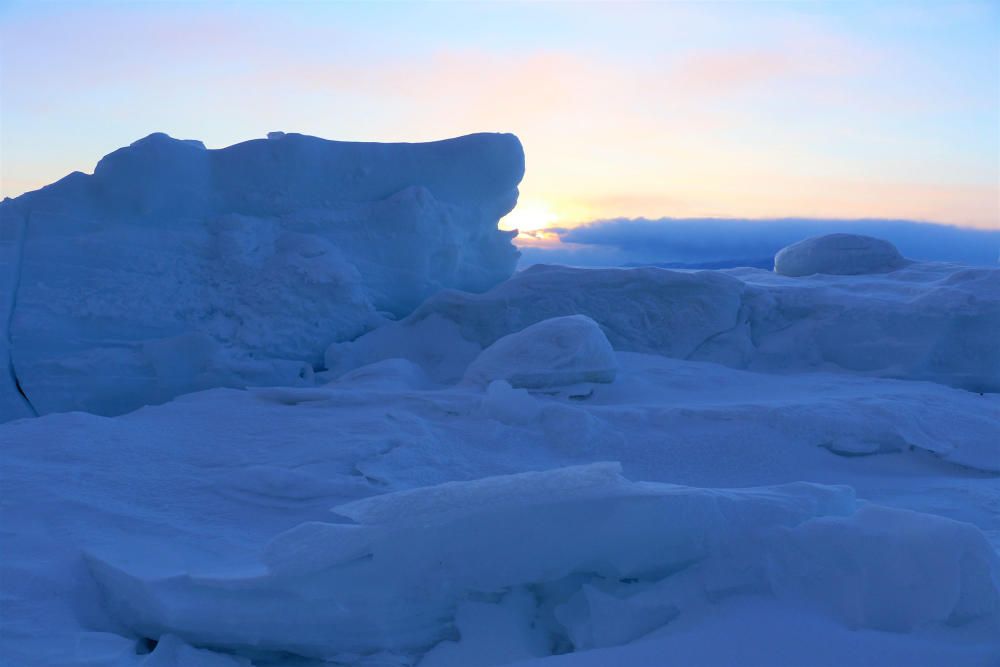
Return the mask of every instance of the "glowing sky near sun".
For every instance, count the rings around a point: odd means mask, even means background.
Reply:
[[[155,130],[221,147],[275,130],[297,131],[335,139],[420,141],[480,131],[514,131],[526,146],[527,166],[520,207],[504,225],[535,228],[617,216],[782,216],[915,218],[982,227],[1000,227],[1000,5],[994,2],[784,3],[555,3],[89,2],[0,3],[0,175],[4,196],[34,189],[75,170],[91,171],[98,158]]]

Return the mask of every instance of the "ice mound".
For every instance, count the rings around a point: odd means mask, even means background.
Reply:
[[[404,316],[435,291],[448,286],[477,293],[509,277],[518,258],[509,233],[496,230],[496,221],[514,207],[525,163],[520,143],[512,134],[480,134],[420,145],[337,142],[302,135],[274,133],[268,140],[254,140],[217,150],[157,133],[102,158],[92,175],[74,173],[52,185],[0,204],[0,297],[11,370],[0,382],[1,416],[16,416],[27,409],[15,388],[14,377],[38,414],[73,409],[112,415],[205,387],[295,383],[306,379],[332,341],[351,339],[382,321],[381,313]]]
[[[618,363],[611,345],[599,326],[591,319],[582,314],[544,320],[498,340],[485,350],[474,360],[465,373],[465,382],[484,386],[496,380],[505,380],[513,387],[534,389],[590,382],[612,382],[617,371]]]
[[[241,653],[282,652],[325,659],[387,651],[410,656],[459,651],[463,642],[484,643],[485,621],[520,639],[512,657],[623,644],[713,601],[748,593],[806,600],[849,625],[903,632],[935,623],[959,624],[997,614],[998,562],[984,536],[972,526],[920,514],[868,507],[856,513],[851,489],[801,483],[746,489],[716,490],[626,481],[617,464],[596,464],[449,483],[367,498],[334,508],[352,524],[308,522],[277,536],[264,548],[262,569],[253,575],[222,578],[184,574],[163,578],[143,577],[93,557],[89,562],[110,614],[139,636],[175,635],[191,644]]]
[[[784,248],[777,253],[774,260],[774,271],[779,274],[793,277],[817,274],[852,275],[890,272],[908,264],[892,243],[881,239],[857,234],[836,233],[808,238]]]

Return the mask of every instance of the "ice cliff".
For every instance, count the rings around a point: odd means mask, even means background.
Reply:
[[[103,157],[91,175],[76,172],[51,185],[0,204],[0,312],[4,328],[0,350],[8,370],[0,381],[0,420],[36,413],[77,410],[113,415],[206,387],[296,383],[308,378],[331,342],[355,338],[388,316],[403,317],[441,287],[480,292],[511,276],[518,256],[507,232],[497,231],[497,221],[514,207],[525,164],[519,140],[510,134],[479,134],[419,145],[337,142],[296,134],[272,133],[269,137],[210,151],[200,143],[154,134]]]

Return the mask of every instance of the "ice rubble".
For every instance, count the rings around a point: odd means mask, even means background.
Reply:
[[[518,273],[483,295],[447,290],[432,296],[409,317],[382,327],[353,341],[333,344],[326,353],[327,367],[340,372],[392,356],[405,356],[440,381],[456,381],[479,352],[502,337],[549,318],[581,314],[595,320],[616,350],[659,354],[675,358],[710,361],[734,367],[770,372],[833,370],[877,376],[933,381],[976,391],[1000,391],[1000,345],[995,344],[1000,326],[1000,270],[935,263],[913,263],[884,275],[790,277],[756,269],[685,272],[654,268],[622,269],[584,269],[537,265]]]
[[[190,643],[247,655],[275,652],[329,659],[387,651],[418,656],[444,641],[454,654],[464,641],[475,641],[483,618],[503,618],[521,644],[502,651],[504,660],[627,643],[705,604],[742,593],[805,600],[855,626],[903,632],[936,624],[959,624],[997,616],[1000,562],[980,531],[971,526],[924,515],[867,507],[855,512],[854,492],[847,488],[800,483],[749,489],[715,490],[625,481],[617,464],[597,464],[450,483],[373,497],[334,508],[355,524],[307,523],[280,534],[263,551],[263,569],[249,576],[178,575],[162,578],[143,577],[92,556],[89,562],[108,610],[117,621],[140,636],[175,635]],[[490,664],[479,658],[467,664]]]
[[[382,312],[401,317],[442,286],[481,292],[511,275],[518,256],[508,233],[496,230],[497,220],[513,208],[525,164],[520,143],[512,134],[480,134],[426,144],[382,144],[335,142],[302,135],[275,133],[269,138],[209,151],[200,143],[154,134],[102,158],[91,176],[76,172],[49,187],[0,203],[0,299],[11,370],[0,380],[1,418],[28,412],[13,383],[14,376],[37,413],[78,409],[112,415],[205,387],[295,383],[307,380],[331,341],[350,339],[379,323]]]
[[[465,373],[464,380],[470,384],[486,385],[495,380],[504,380],[514,387],[535,389],[591,382],[613,382],[618,366],[614,351],[600,327],[591,319],[581,314],[543,320],[515,333],[502,337],[487,348],[471,363]]]
[[[892,243],[882,239],[856,234],[836,233],[808,238],[788,246],[779,251],[774,257],[774,271],[779,274],[793,277],[817,274],[852,275],[890,272],[908,264]]]

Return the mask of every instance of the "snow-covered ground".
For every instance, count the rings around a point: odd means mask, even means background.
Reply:
[[[998,665],[1000,657],[1000,269],[905,261],[877,241],[857,237],[812,242],[784,252],[785,275],[753,268],[710,272],[539,267],[474,286],[479,292],[440,290],[418,305],[365,321],[369,332],[350,340],[332,331],[326,349],[285,347],[278,356],[319,370],[284,386],[222,387],[152,397],[161,402],[113,417],[57,410],[0,424],[0,664],[13,666],[232,667],[237,665],[606,666],[797,665]],[[74,385],[29,363],[38,380],[20,390],[80,401],[115,398],[114,372],[84,358],[95,379]],[[238,330],[188,318],[184,336],[205,336],[232,355],[252,350]],[[332,314],[342,293],[318,291],[274,315],[283,341],[297,340],[295,315],[311,299]],[[160,368],[182,375],[196,346],[183,341],[156,347]],[[374,314],[372,281],[386,275],[374,260],[354,275],[354,288]],[[24,290],[17,243],[4,245],[9,275],[21,277],[5,294]],[[160,334],[131,328],[129,350]],[[44,362],[43,347],[20,337],[12,340]],[[22,402],[13,373],[1,399]],[[81,337],[92,348],[113,349],[107,338]],[[46,322],[29,300],[32,326]]]

